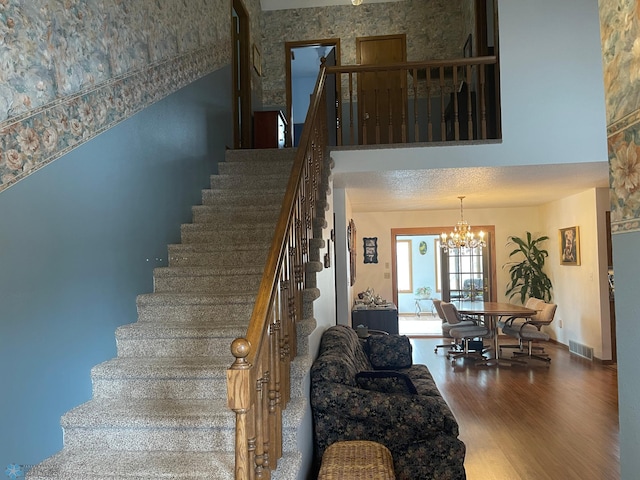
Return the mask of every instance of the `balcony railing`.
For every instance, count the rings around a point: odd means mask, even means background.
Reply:
[[[327,88],[331,92],[331,86],[335,86],[335,111],[328,112],[329,117],[336,120],[330,124],[329,134],[338,146],[497,139],[501,137],[497,67],[496,56],[383,65],[359,65],[327,67]]]

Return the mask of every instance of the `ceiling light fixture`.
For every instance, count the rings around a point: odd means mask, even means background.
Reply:
[[[463,219],[463,202],[464,196],[459,196],[460,202],[460,220],[449,234],[443,233],[441,235],[441,247],[445,252],[451,249],[485,247],[486,243],[484,239],[484,232],[480,231],[477,237],[471,230],[471,226]]]
[[[352,5],[357,6],[362,4],[363,2],[363,0],[351,0]]]

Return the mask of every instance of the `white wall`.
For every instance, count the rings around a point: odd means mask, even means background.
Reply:
[[[608,302],[606,246],[606,234],[600,226],[599,220],[608,208],[608,189],[592,189],[542,206],[543,227],[550,237],[548,267],[547,272],[553,283],[554,302],[558,304],[556,315],[550,334],[561,343],[567,345],[571,339],[594,348],[594,354],[598,359],[611,360],[610,321]],[[579,226],[581,264],[577,266],[560,265],[560,254],[558,229],[572,226]]]
[[[354,212],[353,216],[358,232],[358,247],[361,251],[361,237],[378,236],[378,264],[363,264],[361,255],[359,255],[358,270],[354,291],[359,292],[371,286],[382,296],[388,299],[392,299],[392,279],[384,279],[384,274],[391,271],[390,266],[392,261],[391,250],[391,228],[436,227],[442,230],[449,230],[459,219],[459,210],[444,210],[440,211],[378,212],[371,213]],[[528,230],[537,235],[541,224],[538,208],[527,208],[473,209],[465,209],[465,218],[472,226],[485,225],[495,225],[497,280],[497,301],[506,301],[504,293],[508,278],[508,273],[500,267],[508,261],[507,251],[504,247],[508,236],[513,235],[521,236]]]

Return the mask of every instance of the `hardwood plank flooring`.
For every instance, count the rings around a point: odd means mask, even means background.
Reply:
[[[530,361],[531,366],[493,367],[474,367],[471,360],[458,359],[453,367],[441,348],[436,355],[432,348],[443,339],[429,338],[411,338],[414,349],[414,362],[426,364],[460,425],[460,438],[466,445],[465,469],[469,480],[619,480],[619,440],[616,366],[604,366],[572,355],[561,346],[546,343],[545,348],[553,360],[548,367],[541,362]],[[503,350],[506,357],[510,355],[510,350]]]

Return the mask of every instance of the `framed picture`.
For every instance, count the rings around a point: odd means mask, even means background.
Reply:
[[[347,229],[347,244],[349,255],[350,267],[349,265],[350,279],[350,286],[355,285],[356,275],[356,229],[354,221],[351,219],[349,222]]]
[[[373,263],[378,263],[377,248],[377,237],[371,237],[367,238],[363,238],[364,258],[364,264]]]
[[[560,265],[580,265],[580,248],[579,227],[577,226],[559,229]]]

